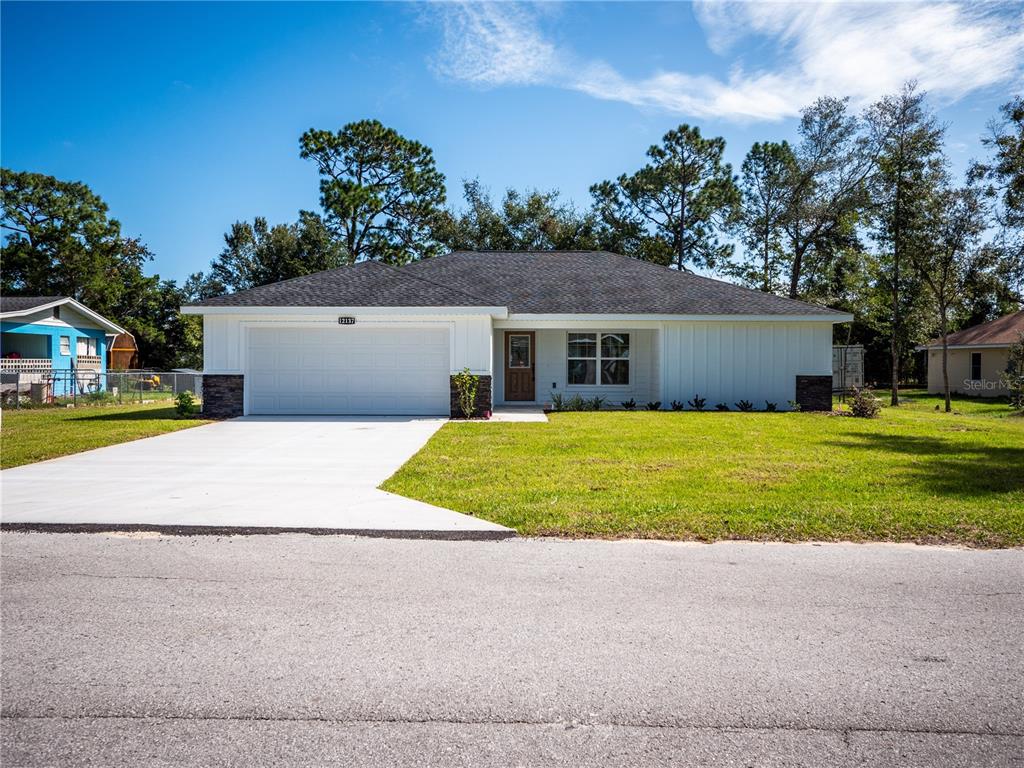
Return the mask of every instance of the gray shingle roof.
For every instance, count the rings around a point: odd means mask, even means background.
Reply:
[[[30,310],[35,307],[46,305],[66,298],[62,296],[0,296],[0,312],[17,312]]]
[[[409,274],[406,268],[397,268],[377,262],[366,261],[353,265],[316,273],[198,302],[195,306],[303,306],[370,306],[374,307],[489,306],[482,298]]]
[[[613,253],[590,251],[527,252],[501,251],[474,252],[460,251],[397,268],[370,261],[199,302],[203,306],[505,306],[512,313],[549,314],[814,315],[844,314],[826,308],[740,287],[734,284],[679,271]]]

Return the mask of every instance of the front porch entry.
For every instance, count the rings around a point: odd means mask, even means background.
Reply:
[[[505,401],[535,401],[535,333],[531,331],[505,331],[505,348],[504,397]]]
[[[660,378],[659,329],[655,321],[620,323],[610,326],[593,322],[571,322],[541,321],[538,328],[508,323],[495,327],[492,338],[493,406],[551,403],[556,394],[566,399],[578,395],[585,399],[602,398],[605,408],[619,407],[620,403],[632,400],[641,405],[660,400]]]

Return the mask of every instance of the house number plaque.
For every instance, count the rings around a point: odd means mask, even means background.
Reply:
[[[352,316],[341,316],[337,318],[340,325],[352,325],[356,323],[356,318]]]

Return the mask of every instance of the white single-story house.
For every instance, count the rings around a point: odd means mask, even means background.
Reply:
[[[1001,380],[1000,374],[1007,369],[1009,347],[1019,340],[1024,332],[1024,310],[947,335],[948,358],[947,363],[950,392],[985,397],[1007,396],[1009,392]],[[918,351],[927,349],[928,393],[944,393],[942,367],[942,341],[940,337],[918,347]]]
[[[500,405],[550,402],[555,394],[604,397],[608,408],[633,399],[640,406],[705,397],[708,408],[748,400],[761,410],[769,401],[784,411],[792,400],[808,411],[831,409],[833,324],[851,321],[853,315],[606,252],[474,252],[460,251],[398,267],[369,261],[209,299],[182,309],[204,317],[204,412],[215,417],[261,414],[454,414],[454,374],[466,369],[480,377],[476,410],[483,415]]]

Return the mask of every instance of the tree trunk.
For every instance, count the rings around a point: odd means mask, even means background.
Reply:
[[[766,223],[763,235],[763,261],[762,290],[767,293],[771,291],[770,266],[770,229]]]
[[[677,267],[679,271],[683,271],[683,266],[687,256],[685,239],[687,208],[687,201],[686,197],[687,191],[686,185],[683,185],[681,195],[678,245],[677,258]]]
[[[899,289],[902,227],[901,229],[902,201],[901,197],[902,189],[902,179],[898,176],[897,183],[893,224],[893,271],[892,294],[892,332],[891,349],[892,363],[891,406],[899,406],[899,372],[898,335],[900,323],[899,302]]]
[[[944,305],[940,309],[940,315],[942,346],[942,366],[943,384],[945,403],[945,413],[951,412],[951,399],[948,374],[948,355],[947,328],[946,309]]]
[[[803,246],[798,246],[794,248],[794,255],[791,269],[789,293],[789,298],[794,299],[798,299],[798,294],[799,280],[802,267],[802,259],[804,252]]]

